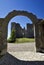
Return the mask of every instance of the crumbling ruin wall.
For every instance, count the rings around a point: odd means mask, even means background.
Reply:
[[[15,10],[11,12],[4,18],[0,18],[0,55],[4,55],[7,51],[7,38],[8,26],[9,21],[14,17],[18,15],[22,15],[28,17],[30,19],[31,19],[32,22],[35,26],[35,36],[36,48],[37,51],[40,50],[40,46],[42,46],[44,49],[44,40],[42,43],[41,38],[41,33],[39,37],[39,31],[40,27],[39,29],[39,24],[36,23],[40,22],[42,21],[38,20],[38,18],[33,14],[26,11],[17,11]],[[41,42],[39,42],[40,39]],[[42,31],[41,30],[41,32],[42,32]]]

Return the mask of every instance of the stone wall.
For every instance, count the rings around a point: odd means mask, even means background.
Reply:
[[[23,36],[23,30],[19,23],[12,22],[11,25],[11,31],[14,29],[16,33],[15,36],[16,34],[16,38],[22,38]]]
[[[21,38],[23,37],[28,38],[33,38],[34,37],[34,33],[33,24],[31,24],[27,23],[27,29],[21,27],[19,23],[12,22],[11,25],[11,31],[12,33],[13,28],[16,32],[15,36],[16,34],[16,38]]]
[[[43,31],[44,26],[43,28],[44,24],[44,20],[40,19],[37,20],[39,21],[35,24],[35,28],[36,38],[35,36],[36,40],[35,38],[36,42],[36,51],[44,52],[44,34],[43,36],[44,30]]]
[[[33,24],[31,24],[27,23],[27,37],[30,38],[34,38],[34,29]]]
[[[4,21],[6,21],[2,18],[0,18],[0,55],[2,55],[6,54],[7,50],[7,36],[6,32],[8,32],[6,30],[6,28],[7,30],[6,25]],[[3,24],[3,22],[4,22],[4,23]]]

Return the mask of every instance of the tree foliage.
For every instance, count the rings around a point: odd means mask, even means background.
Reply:
[[[10,38],[9,37],[8,42],[15,42],[16,38],[16,31],[13,29],[11,33]]]

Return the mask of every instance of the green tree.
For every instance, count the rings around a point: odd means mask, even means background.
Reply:
[[[16,38],[16,31],[13,29],[11,33],[10,38],[9,37],[8,42],[15,42]]]

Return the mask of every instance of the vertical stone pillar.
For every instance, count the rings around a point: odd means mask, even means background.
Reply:
[[[6,55],[7,50],[7,46],[6,37],[6,29],[4,21],[4,19],[0,19],[0,57],[2,57],[5,53]]]
[[[44,52],[44,20],[42,20],[41,24],[40,22],[41,28],[41,38],[42,44],[41,51]]]
[[[36,36],[35,34],[36,46],[36,50],[37,52],[41,51],[42,44],[41,33],[41,25],[37,23],[36,25],[35,23],[35,32]]]
[[[34,39],[35,37],[35,24],[33,24],[34,32]]]
[[[1,48],[2,44],[2,19],[0,19],[0,53],[1,55],[2,46]]]

